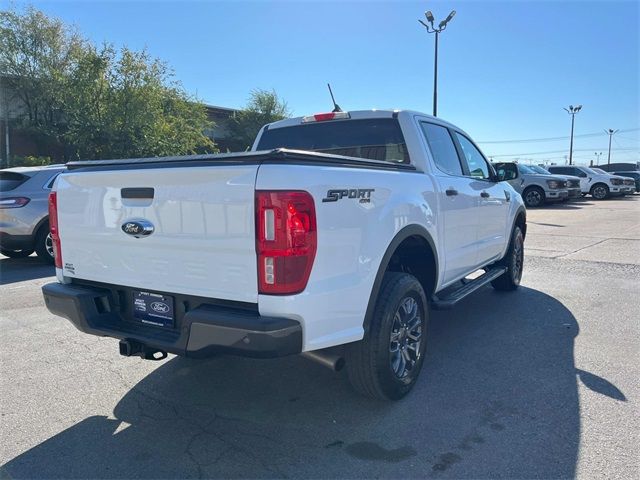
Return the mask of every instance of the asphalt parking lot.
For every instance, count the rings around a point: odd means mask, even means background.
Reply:
[[[500,294],[487,287],[451,311],[432,314],[427,357],[421,379],[411,395],[396,404],[364,400],[351,390],[344,372],[336,374],[300,357],[263,361],[220,356],[203,362],[174,357],[158,363],[118,356],[117,341],[83,335],[63,319],[50,315],[43,305],[39,287],[52,280],[53,269],[40,264],[35,257],[17,260],[0,257],[0,311],[1,419],[0,478],[184,478],[188,477],[459,478],[639,478],[640,410],[640,196],[597,202],[590,199],[529,211],[524,283],[517,293]]]

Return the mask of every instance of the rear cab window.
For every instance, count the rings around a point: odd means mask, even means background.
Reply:
[[[375,160],[406,164],[410,162],[405,140],[397,120],[393,118],[380,118],[376,119],[354,119],[319,122],[276,128],[270,128],[264,131],[257,146],[257,150],[267,150],[279,148],[284,148],[304,150]]]
[[[27,181],[30,177],[24,174],[16,172],[4,171],[0,171],[0,192],[4,192],[13,190]]]

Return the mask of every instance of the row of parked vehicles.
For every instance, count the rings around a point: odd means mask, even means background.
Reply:
[[[0,254],[12,258],[20,258],[30,256],[35,251],[40,259],[48,263],[53,263],[53,249],[49,227],[47,204],[48,195],[57,176],[66,169],[64,165],[53,165],[45,167],[17,167],[0,171]],[[517,175],[511,173],[509,183],[522,195],[525,205],[529,208],[535,208],[551,202],[563,202],[589,195],[596,199],[601,200],[614,196],[622,196],[640,192],[640,171],[623,171],[610,173],[596,167],[572,166],[551,166],[544,168],[538,165],[528,165],[503,162],[493,164],[497,171],[506,176],[506,171],[517,170]]]
[[[599,201],[614,196],[622,196],[640,192],[640,171],[630,171],[610,173],[596,167],[574,166],[550,166],[546,168],[536,165],[529,165],[517,164],[518,177],[509,181],[516,190],[520,192],[527,207],[532,208],[539,207],[549,202],[566,201],[588,195]],[[498,171],[514,164],[506,163],[496,163],[494,165]]]

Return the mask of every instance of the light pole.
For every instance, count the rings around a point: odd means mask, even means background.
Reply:
[[[570,144],[569,161],[569,165],[572,165],[572,160],[573,140],[574,126],[575,114],[581,111],[582,105],[578,105],[576,106],[570,105],[568,109],[564,108],[572,117],[571,128]]]
[[[452,10],[446,19],[440,22],[437,28],[433,26],[435,20],[431,11],[425,12],[425,16],[429,24],[426,23],[419,19],[418,21],[427,29],[428,33],[435,33],[435,47],[434,70],[434,80],[433,103],[433,117],[437,116],[437,86],[438,52],[438,44],[439,34],[446,29],[448,22],[456,15],[456,10]]]
[[[604,131],[609,135],[609,139],[608,158],[607,164],[608,166],[610,165],[611,153],[611,148],[612,136],[619,131],[618,129],[614,130],[613,129],[609,129]]]
[[[602,152],[594,152],[594,153],[596,157],[596,165],[599,165],[599,159],[602,154]]]

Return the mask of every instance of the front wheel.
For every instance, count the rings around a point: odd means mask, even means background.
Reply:
[[[348,345],[345,352],[348,375],[353,387],[365,396],[383,400],[397,400],[405,396],[415,385],[423,363],[426,345],[426,332],[428,316],[428,306],[425,293],[419,281],[408,273],[386,272],[373,315],[363,340]]]
[[[524,191],[523,195],[523,199],[527,208],[534,208],[542,206],[545,202],[545,195],[544,190],[538,187],[530,187]]]
[[[494,289],[501,291],[511,291],[517,289],[520,284],[523,271],[524,257],[524,236],[519,226],[516,226],[513,231],[511,241],[506,256],[500,261],[499,265],[508,267],[505,273],[491,282]]]
[[[597,184],[592,187],[592,188],[590,192],[592,197],[598,200],[603,200],[609,197],[610,192],[608,186],[604,184]]]

